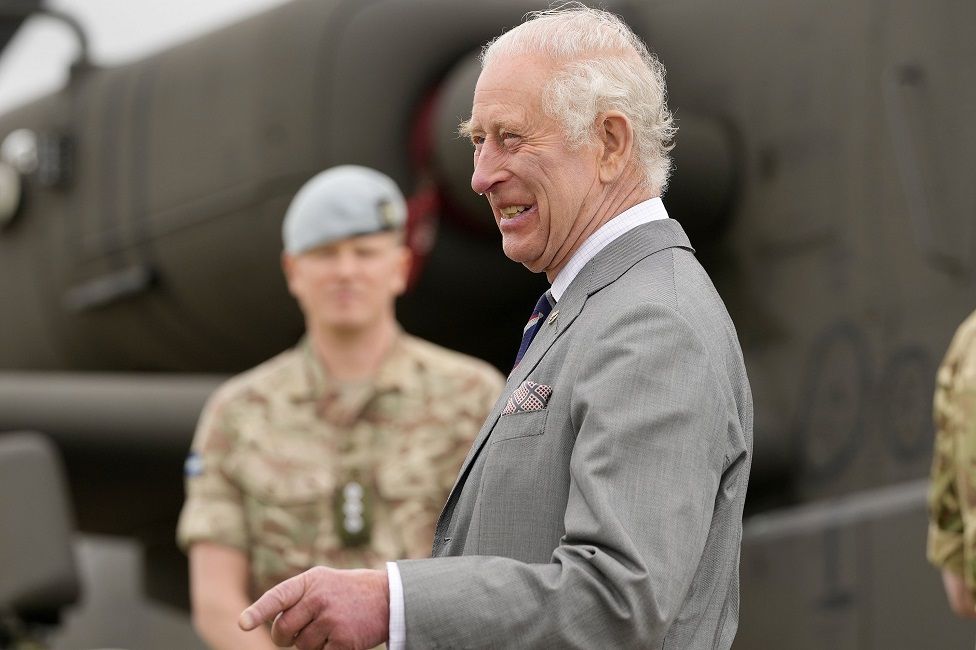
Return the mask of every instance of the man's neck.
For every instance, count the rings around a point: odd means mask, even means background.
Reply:
[[[559,262],[544,271],[551,284],[560,271],[584,242],[611,219],[636,205],[660,194],[647,186],[635,164],[631,164],[620,178],[604,194],[590,219],[577,221],[564,245],[564,250],[559,253]]]
[[[311,323],[307,323],[309,336],[316,355],[331,377],[341,382],[361,381],[374,377],[395,342],[399,329],[395,320],[387,319],[368,329],[338,331],[333,328],[316,327]]]

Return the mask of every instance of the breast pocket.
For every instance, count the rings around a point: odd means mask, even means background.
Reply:
[[[280,579],[299,573],[313,565],[316,546],[321,543],[322,536],[332,535],[332,498],[335,480],[333,472],[319,465],[287,463],[265,455],[254,454],[234,460],[233,471],[243,492],[244,511],[251,548],[252,572],[259,583]]]
[[[524,411],[500,416],[497,421],[490,435],[489,440],[490,445],[506,440],[543,435],[548,415],[548,408],[534,411]]]

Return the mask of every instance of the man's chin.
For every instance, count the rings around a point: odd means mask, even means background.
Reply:
[[[502,246],[503,252],[510,260],[521,264],[531,271],[536,273],[540,269],[539,265],[539,261],[537,257],[532,255],[521,246],[514,243],[509,243],[504,240]]]
[[[545,267],[538,258],[533,257],[527,259],[526,256],[514,256],[506,254],[506,256],[513,261],[519,263],[532,273],[540,273],[544,271]]]
[[[335,335],[346,336],[355,335],[363,331],[366,327],[368,322],[367,319],[349,317],[351,318],[334,318],[325,324]]]

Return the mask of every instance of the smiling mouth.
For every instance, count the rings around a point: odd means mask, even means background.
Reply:
[[[530,206],[519,205],[517,206],[511,206],[499,209],[499,211],[503,219],[509,219],[514,217],[529,209]]]

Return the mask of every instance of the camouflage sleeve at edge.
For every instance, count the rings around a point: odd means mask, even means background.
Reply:
[[[976,328],[971,318],[962,325],[954,338],[938,371],[934,401],[935,443],[928,500],[929,522],[927,552],[928,560],[937,566],[960,573],[976,596]]]
[[[208,402],[202,413],[186,463],[184,475],[186,498],[177,528],[177,539],[181,548],[185,549],[195,541],[211,541],[246,550],[247,538],[243,512],[242,496],[238,487],[227,476],[222,468],[224,460],[232,450],[236,437],[228,423],[227,411],[233,407],[233,403],[222,396],[220,390]]]
[[[976,348],[970,348],[970,356],[964,364],[953,393],[952,417],[955,421],[952,428],[957,430],[956,437],[956,492],[962,525],[962,573],[968,587],[976,599],[976,382],[971,374],[976,368]]]

